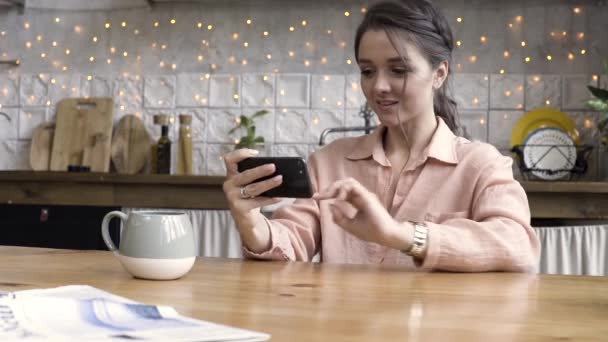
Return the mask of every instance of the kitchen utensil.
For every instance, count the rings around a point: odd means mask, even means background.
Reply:
[[[76,165],[89,166],[92,172],[109,172],[113,110],[113,100],[109,98],[92,98],[88,99],[78,98],[62,99],[58,104],[56,124],[51,157],[50,169],[54,171],[66,171],[69,165]]]
[[[577,155],[576,147],[572,138],[563,130],[556,128],[540,128],[529,134],[523,145],[523,153],[525,166],[530,169],[532,174],[540,179],[549,180],[555,180],[563,178],[568,175],[570,170],[575,166]]]
[[[150,156],[149,152],[152,144],[152,139],[147,131],[143,122],[140,118],[134,115],[126,115],[118,122],[112,138],[111,158],[115,168],[118,173],[135,174],[141,172],[144,168]]]
[[[564,131],[571,137],[575,144],[579,144],[580,142],[579,134],[576,128],[574,121],[564,113],[551,108],[538,108],[526,113],[523,117],[519,119],[512,129],[511,138],[511,146],[521,145],[529,134],[540,128],[549,127],[558,128]]]
[[[55,132],[55,123],[46,122],[41,124],[34,129],[31,142],[29,159],[32,170],[39,171],[45,171],[49,170],[51,155],[54,132]]]

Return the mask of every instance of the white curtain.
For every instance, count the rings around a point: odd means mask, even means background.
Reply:
[[[608,254],[606,249],[608,242],[608,225],[592,225],[590,226],[539,227],[534,228],[541,242],[541,255],[538,273],[574,275],[583,275],[608,276]]]
[[[539,273],[554,274],[608,276],[608,271],[608,225],[548,227],[534,227],[541,243],[541,256],[539,266]],[[200,256],[211,257],[242,258],[241,241],[233,220],[228,210],[178,210],[186,213],[192,222]],[[133,210],[158,210],[156,209],[145,209],[123,208],[124,213],[128,213]]]

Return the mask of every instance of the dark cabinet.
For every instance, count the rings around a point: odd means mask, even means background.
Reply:
[[[0,207],[0,245],[74,249],[99,250],[107,250],[101,236],[101,223],[104,216],[110,211],[121,209],[114,207],[72,206],[11,205],[3,204]],[[110,233],[117,246],[119,241],[120,220],[112,220],[110,224]]]

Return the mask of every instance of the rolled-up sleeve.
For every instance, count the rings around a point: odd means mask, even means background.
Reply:
[[[504,271],[519,272],[536,272],[540,250],[539,240],[530,224],[530,210],[524,188],[512,177],[512,159],[502,156],[498,156],[480,169],[476,184],[470,218],[451,218],[441,222],[426,222],[429,229],[427,255],[417,266],[426,270],[437,270],[463,272]]]
[[[298,199],[294,203],[280,208],[274,212],[271,219],[266,219],[265,222],[270,232],[271,245],[269,249],[261,253],[254,253],[243,246],[243,255],[247,258],[267,260],[311,261],[314,255],[319,251],[321,244],[320,212],[318,202],[312,199]],[[309,171],[314,192],[317,188],[317,170],[314,155],[309,160]]]

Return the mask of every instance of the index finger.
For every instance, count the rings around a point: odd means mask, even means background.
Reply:
[[[244,148],[242,149],[238,149],[228,153],[223,156],[227,172],[227,176],[232,176],[238,173],[237,163],[245,159],[256,156],[260,152],[253,149]]]

